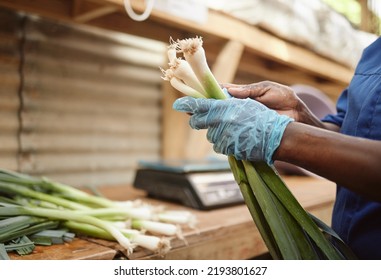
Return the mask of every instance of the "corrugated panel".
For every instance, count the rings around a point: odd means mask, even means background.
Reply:
[[[140,38],[112,34],[107,31],[88,30],[81,28],[28,18],[25,29],[26,38],[24,47],[22,129],[21,139],[22,155],[20,163],[21,171],[37,175],[41,174],[72,185],[110,185],[131,183],[138,160],[151,160],[160,158],[160,119],[161,81],[158,66],[164,63],[163,53],[166,48],[163,44],[149,41],[150,44],[139,42]]]
[[[11,12],[0,10],[0,167],[15,170],[17,170],[18,135],[19,125],[18,117],[19,103],[18,93],[20,85],[19,64],[20,66],[20,44],[19,33],[20,19],[18,16]]]

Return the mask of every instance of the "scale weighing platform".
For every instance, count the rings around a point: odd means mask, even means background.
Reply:
[[[243,203],[243,197],[230,169],[228,162],[220,160],[200,161],[168,160],[164,161],[157,161],[153,162],[145,161],[140,162],[139,167],[136,172],[135,178],[133,184],[135,188],[141,189],[147,191],[148,195],[155,198],[168,200],[178,202],[182,204],[196,209],[205,210],[231,205]]]

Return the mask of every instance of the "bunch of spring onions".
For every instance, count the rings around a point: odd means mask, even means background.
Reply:
[[[246,204],[259,231],[273,259],[351,259],[356,258],[350,250],[331,228],[326,225],[315,217],[306,212],[294,197],[273,167],[264,162],[237,161],[232,155],[228,157],[231,169],[243,195]],[[162,69],[163,79],[169,81],[174,88],[186,95],[198,98],[226,99],[226,96],[213,75],[207,63],[205,52],[202,46],[202,41],[201,37],[192,38],[174,41],[171,38],[171,43],[168,49],[169,69]]]
[[[181,225],[193,227],[196,221],[194,215],[186,211],[167,210],[160,206],[154,206],[138,201],[113,201],[103,197],[93,195],[73,187],[44,178],[39,178],[6,170],[0,169],[0,244],[6,244],[22,236],[32,234],[44,229],[63,227],[75,233],[93,237],[116,241],[125,249],[126,255],[131,254],[136,246],[148,249],[160,255],[167,253],[170,249],[170,238],[176,236],[182,238]]]

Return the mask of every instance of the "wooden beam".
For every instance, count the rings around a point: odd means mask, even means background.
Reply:
[[[172,109],[172,105],[175,100],[182,95],[177,91],[167,82],[163,82],[163,102],[162,104],[163,108],[162,115],[163,113],[162,126],[162,149],[161,154],[163,159],[177,159],[184,158],[185,146],[187,142],[188,134],[190,129],[188,124],[189,116],[183,113],[178,112]]]
[[[176,38],[189,37],[187,32],[177,27],[163,24],[164,25],[159,24],[151,19],[138,23],[129,18],[126,14],[122,13],[114,13],[102,17],[96,18],[86,23],[87,24],[105,29],[112,30],[120,32],[138,36],[156,40],[164,42],[169,42],[170,37]]]
[[[212,67],[212,71],[214,75],[219,82],[231,82],[233,81],[240,64],[241,58],[243,54],[245,46],[241,42],[235,41],[228,41],[218,56]]]
[[[176,35],[184,34],[186,36],[191,34],[205,37],[216,37],[228,41],[237,41],[243,44],[249,52],[251,52],[266,59],[289,65],[291,67],[310,74],[337,82],[348,84],[353,74],[353,69],[335,62],[327,58],[321,56],[307,49],[283,40],[254,26],[248,24],[228,15],[212,10],[209,11],[207,24],[197,24],[191,21],[154,9],[147,23],[137,22],[129,20],[125,12],[122,0],[87,0],[86,2],[96,3],[99,5],[112,7],[118,10],[119,18],[113,14],[113,20],[101,21],[89,21],[88,23],[103,27],[104,28],[115,29],[113,25],[123,18],[125,22],[129,23],[128,28],[120,26],[119,31],[129,32],[130,29],[143,36],[156,39],[160,39],[166,42],[170,36],[177,38]],[[68,21],[73,21],[72,15],[73,11],[73,1],[63,0],[37,0],[33,1],[23,0],[1,0],[0,5],[11,8],[35,13],[55,19],[62,19]],[[142,12],[145,8],[145,2],[142,0],[132,1],[133,8],[138,12]],[[147,26],[151,26],[151,30],[146,29]]]
[[[326,94],[335,102],[342,91],[348,84],[334,81],[295,69],[286,64],[269,60],[259,56],[251,52],[245,51],[242,56],[238,69],[239,73],[236,76],[237,81],[234,83],[252,83],[264,80],[272,80],[286,85],[299,84],[305,84],[317,88]],[[222,50],[220,46],[221,42],[216,40],[205,40],[204,42],[209,61],[215,61],[218,53]]]
[[[270,63],[264,59],[251,54],[245,54],[239,67],[240,71],[253,75],[253,80],[272,80],[286,85],[299,84],[305,84],[317,88],[326,94],[334,101],[336,101],[338,96],[347,85],[343,83],[334,82],[328,79],[321,79],[315,76],[284,65],[277,63]]]
[[[84,23],[94,19],[100,17],[116,12],[118,8],[114,6],[103,5],[96,3],[89,2],[82,0],[74,0],[73,3],[72,18],[77,22]]]
[[[266,32],[256,27],[229,16],[216,11],[210,10],[208,16],[208,20],[206,24],[195,24],[194,22],[177,17],[154,9],[151,14],[150,18],[160,24],[168,24],[193,33],[203,36],[216,36],[230,41],[231,40],[241,42],[248,50],[266,58],[284,63],[303,71],[316,74],[320,76],[349,84],[353,74],[353,70],[346,66],[337,63],[327,58],[325,58],[307,49],[285,41]],[[138,12],[144,11],[145,7],[144,1],[132,1],[132,7]],[[118,5],[120,9],[124,9],[122,0],[91,0],[99,2],[107,2],[113,5]]]
[[[72,2],[63,0],[38,0],[34,1],[24,0],[0,0],[0,6],[1,6],[15,10],[33,13],[50,18],[57,20],[66,20],[71,17],[72,9]]]

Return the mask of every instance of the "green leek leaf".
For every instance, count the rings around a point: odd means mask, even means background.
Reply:
[[[342,259],[342,256],[335,249],[325,237],[312,219],[302,207],[293,195],[289,190],[283,181],[270,166],[263,162],[256,162],[252,164],[258,172],[266,183],[271,191],[274,193],[286,208],[316,244],[324,253],[328,259]]]

